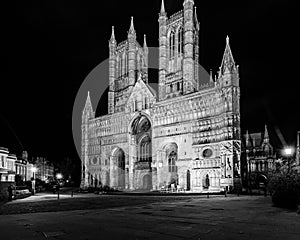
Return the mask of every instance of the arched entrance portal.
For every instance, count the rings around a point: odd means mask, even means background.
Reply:
[[[115,175],[117,182],[116,180],[117,186],[118,188],[123,189],[125,188],[125,155],[123,150],[119,148],[119,149],[114,152],[113,157],[114,162],[116,167],[115,171]]]
[[[143,179],[143,189],[146,190],[150,190],[152,187],[152,183],[151,176],[148,174],[144,176]]]
[[[152,140],[151,135],[152,137],[151,123],[149,119],[144,115],[140,114],[132,123],[131,128],[131,133],[133,142],[132,143],[134,155],[134,180],[135,182],[133,183],[136,189],[152,189],[152,171],[151,167],[152,157]]]
[[[176,143],[170,143],[164,147],[164,150],[166,154],[166,160],[164,160],[167,164],[167,170],[161,178],[161,180],[162,180],[168,184],[170,186],[171,184],[180,185],[178,177],[178,172],[177,163],[176,165],[178,158],[178,147]]]

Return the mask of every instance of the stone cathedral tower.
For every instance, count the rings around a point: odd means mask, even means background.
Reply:
[[[198,81],[199,39],[199,23],[197,17],[196,8],[193,0],[185,0],[183,4],[184,9],[180,11],[168,18],[165,10],[164,1],[162,3],[158,22],[159,20],[159,100],[175,97],[182,95],[191,93],[199,90]]]
[[[148,84],[148,48],[146,42],[146,37],[144,34],[144,44],[142,48],[136,40],[136,32],[134,26],[133,17],[131,17],[131,22],[127,40],[117,44],[114,31],[114,27],[112,27],[112,34],[109,43],[109,93],[108,114],[124,111],[126,102],[139,76],[141,75],[144,82]]]
[[[108,115],[95,117],[89,95],[82,116],[82,187],[105,185],[125,191],[136,190],[156,190],[176,184],[179,189],[196,192],[219,192],[226,188],[234,188],[240,181],[240,156],[241,152],[240,135],[240,103],[239,70],[234,60],[230,46],[228,37],[226,38],[224,55],[217,76],[213,78],[212,73],[208,84],[199,86],[199,36],[200,26],[193,0],[183,0],[183,10],[168,17],[163,0],[158,19],[159,43],[159,71],[158,82],[159,86],[158,93],[148,84],[148,49],[145,35],[142,47],[137,41],[137,35],[132,17],[126,41],[117,43],[114,26],[109,41],[109,88]]]

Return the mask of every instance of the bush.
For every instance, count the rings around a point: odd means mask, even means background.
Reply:
[[[274,205],[279,207],[292,208],[296,208],[300,201],[300,175],[296,169],[291,169],[285,166],[283,166],[278,169],[271,175],[270,180],[268,184],[268,189],[272,194],[272,200]]]

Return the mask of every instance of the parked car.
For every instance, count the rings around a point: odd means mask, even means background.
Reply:
[[[27,186],[16,186],[13,192],[13,197],[14,199],[23,198],[31,195],[32,194],[30,190]]]

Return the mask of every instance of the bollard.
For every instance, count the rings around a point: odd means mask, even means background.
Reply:
[[[207,192],[207,198],[209,198],[209,192]]]
[[[73,197],[73,189],[71,192],[71,197]]]
[[[227,197],[227,193],[226,188],[224,192],[225,196],[226,197]]]

